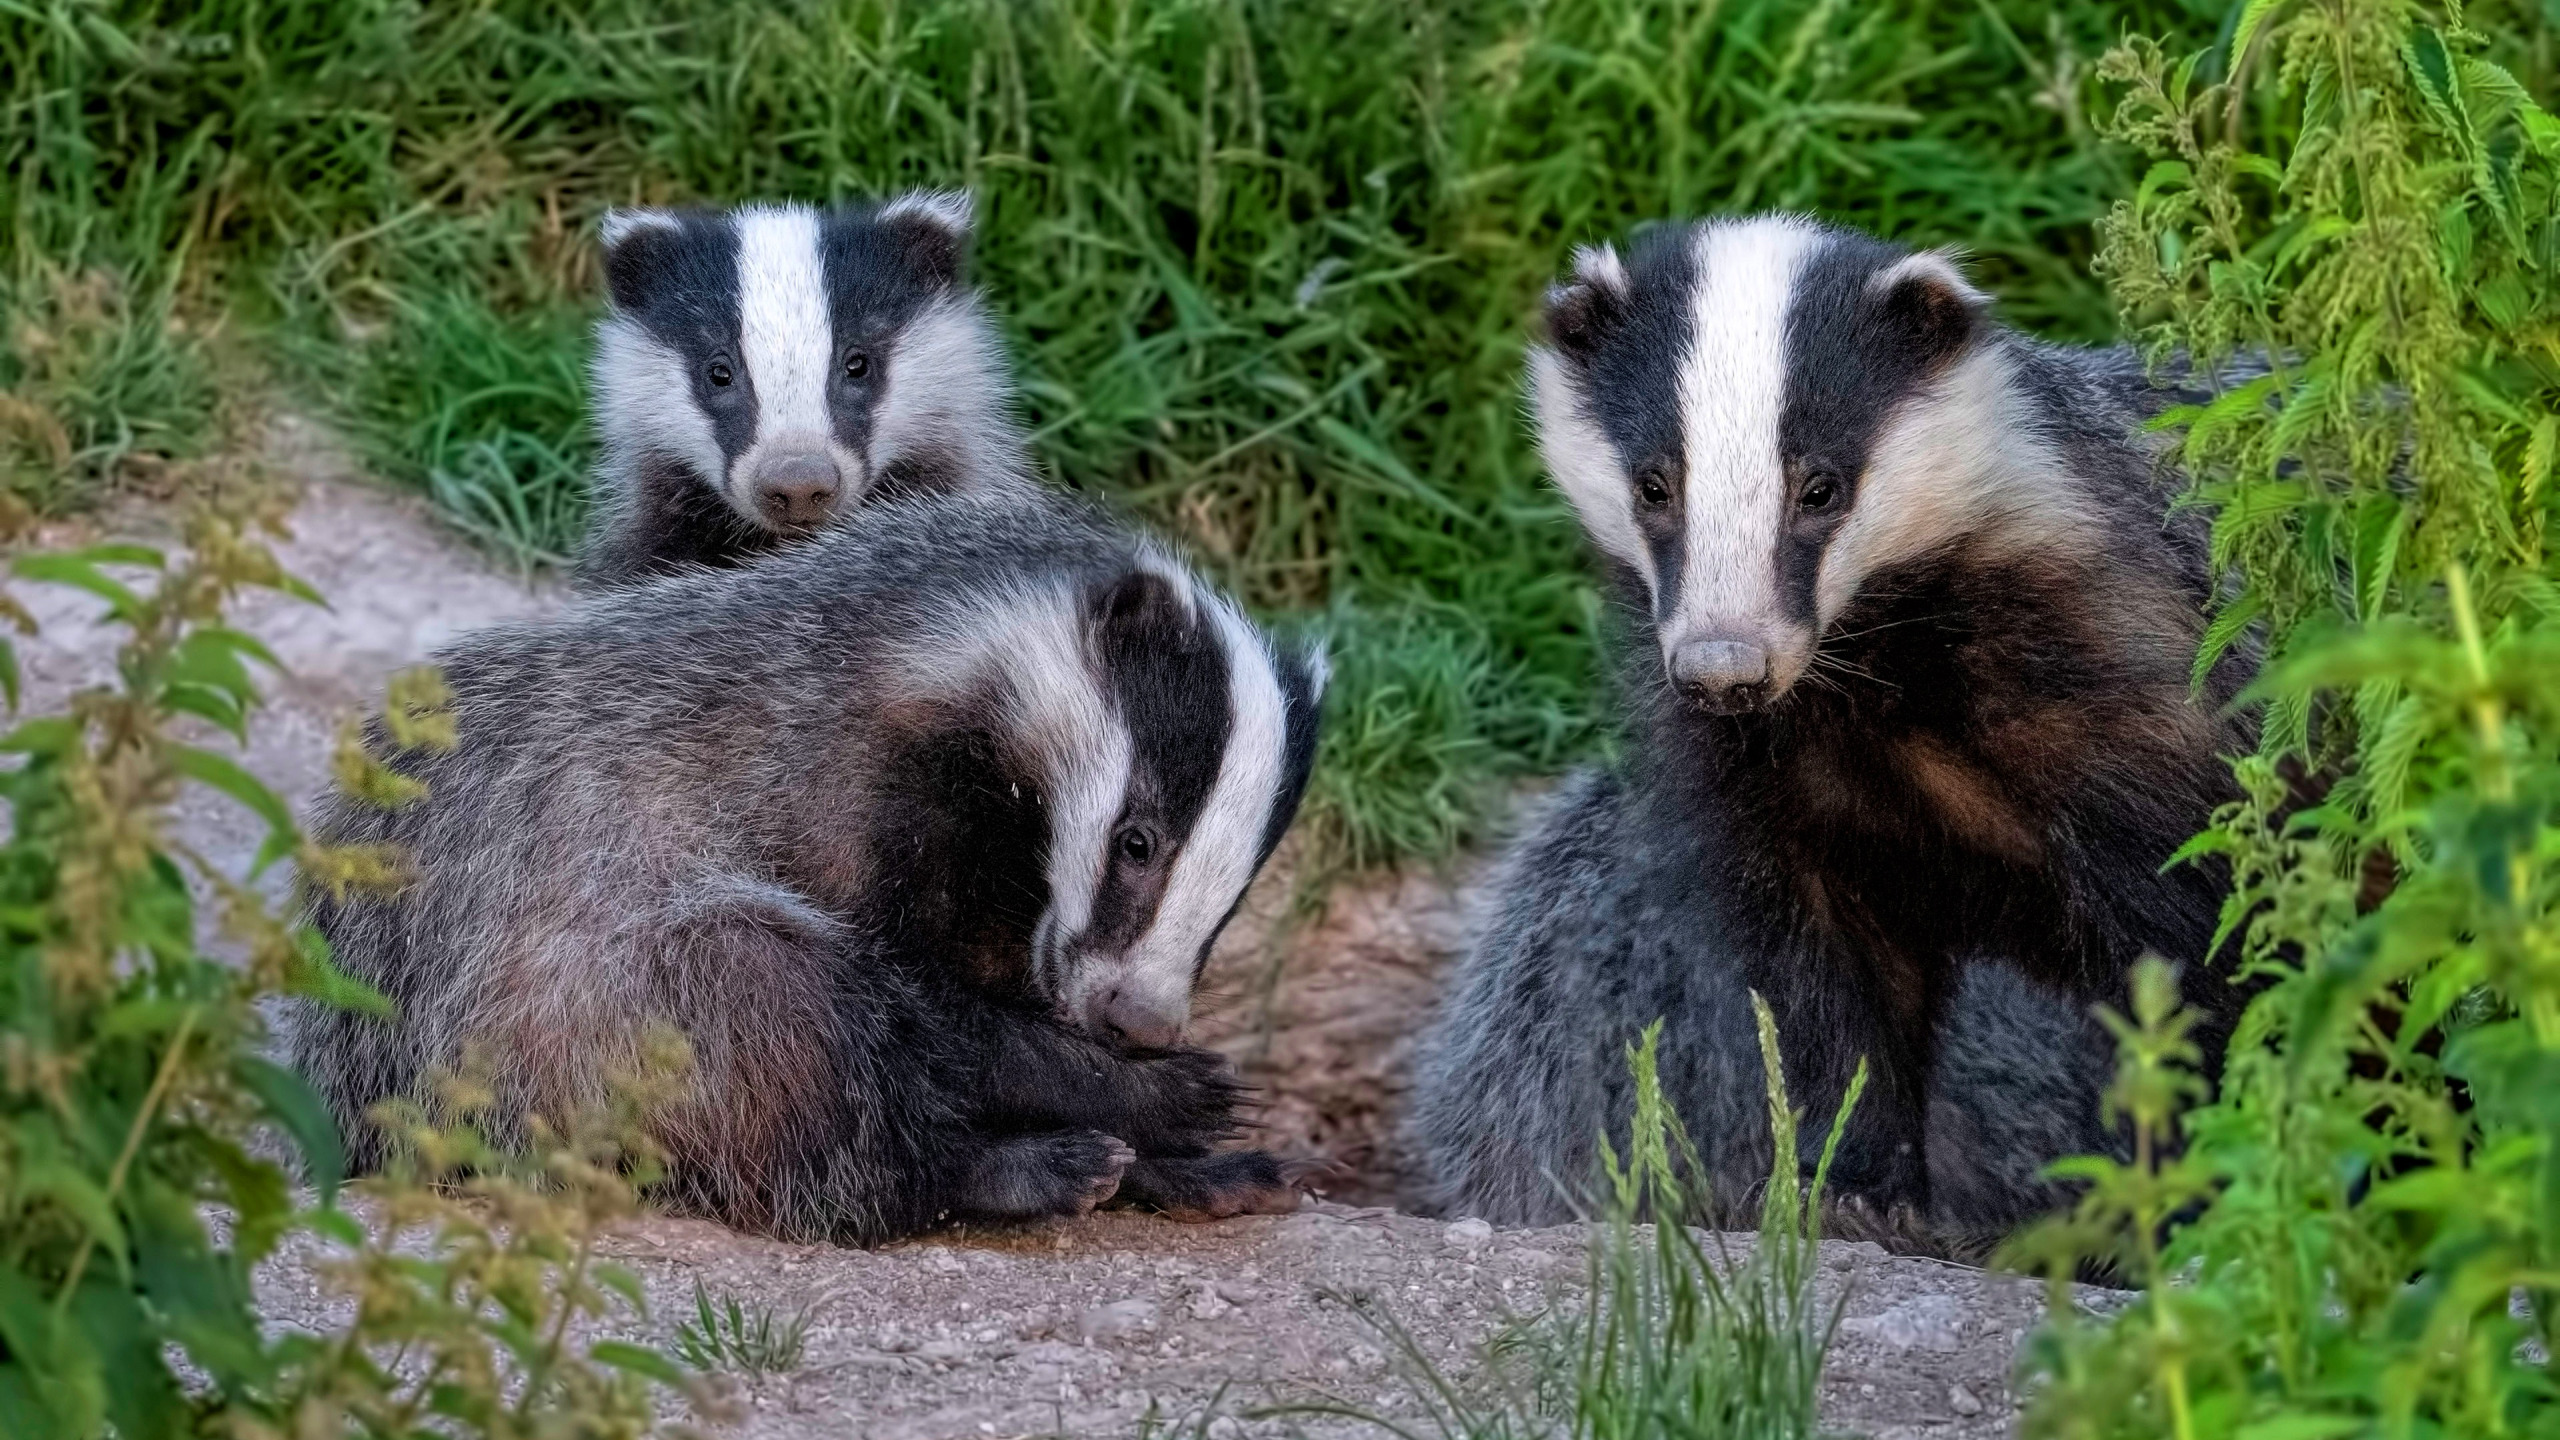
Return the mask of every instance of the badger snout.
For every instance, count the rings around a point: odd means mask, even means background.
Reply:
[[[823,524],[834,513],[844,485],[835,459],[821,450],[788,450],[768,455],[759,462],[749,484],[759,515],[775,529],[804,530]]]
[[[1729,715],[1747,712],[1766,702],[1772,691],[1770,658],[1763,646],[1745,640],[1726,638],[1700,638],[1683,641],[1673,649],[1666,660],[1669,678],[1691,702],[1712,713]]]
[[[1188,1018],[1187,1005],[1178,1008],[1126,986],[1114,986],[1095,995],[1087,1004],[1084,1029],[1093,1036],[1138,1049],[1166,1049],[1178,1044]]]

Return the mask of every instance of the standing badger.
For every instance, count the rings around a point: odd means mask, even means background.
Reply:
[[[2222,752],[2247,743],[2241,721],[2220,719],[2242,676],[2225,665],[2198,694],[2189,681],[2211,585],[2203,516],[2171,512],[2172,483],[2141,427],[2159,403],[2130,358],[2038,344],[2001,328],[1950,260],[1776,215],[1653,230],[1632,251],[1588,250],[1546,307],[1552,346],[1531,356],[1533,402],[1546,461],[1611,570],[1641,644],[1625,658],[1632,731],[1624,772],[1575,780],[1510,858],[1498,914],[1464,966],[1424,1053],[1415,1126],[1448,1207],[1510,1220],[1544,1219],[1569,1208],[1556,1187],[1585,1180],[1603,1122],[1622,1126],[1629,1104],[1623,1044],[1661,1016],[1664,1082],[1727,1197],[1768,1173],[1768,1139],[1747,992],[1757,988],[1775,1010],[1792,1096],[1826,1122],[1862,1055],[1873,1072],[1833,1172],[1843,1193],[1941,1225],[2000,1228],[2051,1201],[2036,1169],[2054,1155],[2108,1145],[2096,1110],[2112,1047],[2082,1015],[2093,998],[2122,999],[2128,967],[2148,950],[2184,963],[2192,1000],[2225,1016],[2231,987],[2204,975],[2224,880],[2197,866],[2161,867],[2232,790]]]
[[[598,332],[593,382],[604,455],[596,477],[596,515],[576,571],[582,584],[610,584],[691,564],[722,566],[812,532],[870,497],[1029,485],[1007,366],[987,314],[961,277],[972,217],[964,194],[916,193],[873,207],[754,206],[730,212],[620,210],[602,225],[610,309]]]
[[[342,966],[390,998],[395,1020],[321,1010],[305,1015],[296,1055],[368,1162],[366,1111],[485,1041],[504,1113],[559,1114],[595,1100],[652,1017],[672,1022],[692,1044],[698,1093],[658,1122],[676,1204],[747,1228],[870,1244],[953,1217],[1022,1218],[1074,1212],[1112,1194],[1179,1212],[1223,1214],[1294,1199],[1269,1155],[1210,1150],[1234,1128],[1235,1083],[1217,1057],[1178,1043],[1206,951],[1291,819],[1313,756],[1322,660],[1280,653],[1225,600],[1151,546],[1068,501],[1030,493],[889,501],[823,536],[734,571],[697,572],[594,597],[552,623],[490,630],[443,653],[461,744],[396,760],[428,796],[394,811],[334,798],[313,827],[324,842],[396,844],[415,870],[397,895],[316,895],[312,913]]]

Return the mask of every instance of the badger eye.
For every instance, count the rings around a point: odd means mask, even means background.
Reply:
[[[1645,505],[1657,507],[1666,504],[1671,496],[1667,478],[1658,466],[1648,466],[1637,474],[1637,487],[1639,496]]]
[[[724,359],[714,359],[707,368],[707,377],[714,386],[726,388],[732,384],[734,377],[731,367]]]
[[[1808,481],[1799,497],[1799,508],[1809,512],[1821,512],[1832,508],[1839,498],[1840,486],[1836,478],[1827,474],[1817,474]]]
[[[870,372],[871,362],[866,353],[855,351],[847,355],[844,362],[844,372],[848,379],[860,380]]]
[[[1152,837],[1142,830],[1133,827],[1122,831],[1117,838],[1117,844],[1121,854],[1133,864],[1145,864],[1151,859],[1154,848]]]

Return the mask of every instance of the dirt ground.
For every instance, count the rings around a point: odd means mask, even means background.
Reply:
[[[1411,1039],[1465,933],[1466,877],[1415,871],[1337,887],[1315,914],[1296,913],[1286,863],[1263,878],[1213,958],[1194,1032],[1229,1053],[1261,1091],[1266,1144],[1286,1153],[1332,1157],[1341,1172],[1300,1214],[1192,1226],[1118,1212],[1022,1233],[949,1235],[872,1252],[779,1244],[692,1221],[657,1220],[632,1228],[615,1247],[648,1285],[655,1320],[632,1322],[631,1334],[665,1342],[697,1284],[811,1319],[807,1358],[796,1371],[742,1386],[749,1437],[1135,1435],[1143,1415],[1195,1416],[1224,1390],[1227,1414],[1269,1402],[1331,1397],[1390,1413],[1410,1406],[1387,1341],[1341,1297],[1371,1297],[1435,1359],[1459,1372],[1503,1323],[1569,1294],[1583,1272],[1586,1238],[1579,1227],[1504,1232],[1415,1215],[1415,1178],[1394,1139]],[[262,596],[239,619],[284,660],[244,762],[299,806],[326,785],[329,743],[343,721],[377,701],[387,675],[467,630],[565,604],[557,584],[513,573],[438,526],[419,502],[367,484],[312,426],[283,420],[274,432],[273,457],[305,486],[284,563],[329,598],[328,609]],[[1846,1289],[1846,1318],[1823,1393],[1829,1422],[1877,1438],[2006,1435],[2016,1412],[2008,1379],[2019,1341],[2041,1308],[2039,1288],[2020,1280],[1834,1241],[1824,1248],[1825,1286]],[[29,704],[41,710],[110,672],[95,600],[65,590],[17,585],[43,631],[19,644]],[[220,862],[243,864],[263,838],[257,822],[222,798],[199,792],[182,803],[177,836]],[[331,1309],[302,1260],[287,1254],[261,1282],[281,1322],[321,1324]],[[90,527],[165,541],[166,520],[137,509]],[[1211,1435],[1286,1434],[1285,1422],[1220,1419]]]

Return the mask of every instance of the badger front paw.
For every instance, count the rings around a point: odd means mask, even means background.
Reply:
[[[1013,1137],[991,1143],[973,1160],[954,1211],[977,1219],[1016,1220],[1085,1214],[1114,1196],[1137,1154],[1117,1137],[1095,1131],[1061,1131]]]
[[[1307,1177],[1308,1167],[1302,1164],[1284,1164],[1266,1152],[1249,1150],[1192,1157],[1141,1157],[1130,1166],[1120,1188],[1117,1201],[1159,1211],[1174,1219],[1193,1222],[1223,1219],[1245,1214],[1284,1214],[1300,1207],[1299,1182]]]
[[[1204,1156],[1219,1143],[1238,1134],[1243,1126],[1236,1113],[1247,1092],[1225,1057],[1211,1050],[1184,1048],[1132,1057],[1144,1081],[1129,1098],[1131,1113],[1121,1128],[1124,1136],[1146,1156]]]

